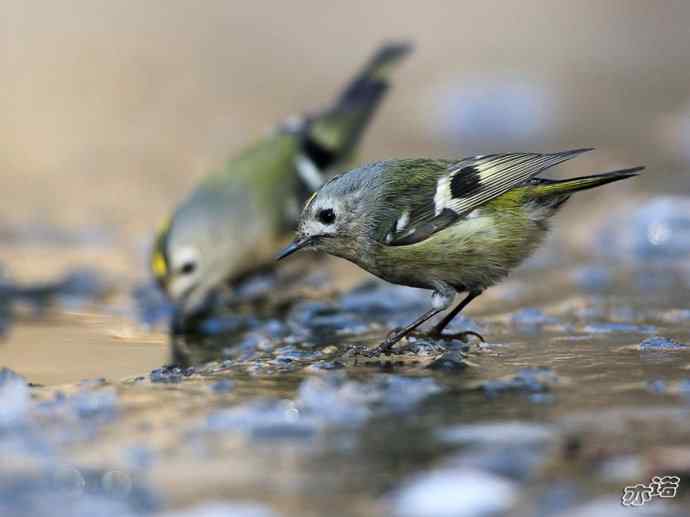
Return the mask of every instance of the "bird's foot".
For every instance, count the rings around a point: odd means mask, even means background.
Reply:
[[[389,333],[384,341],[379,345],[373,348],[368,348],[365,346],[357,347],[355,350],[355,355],[370,358],[376,357],[382,354],[389,356],[393,353],[392,348],[403,336],[399,329],[394,329]]]

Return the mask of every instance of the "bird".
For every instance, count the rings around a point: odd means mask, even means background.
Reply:
[[[593,149],[583,148],[554,153],[511,153],[471,156],[459,160],[409,159],[380,161],[349,171],[328,181],[303,206],[294,241],[276,256],[282,259],[302,249],[318,250],[350,261],[372,274],[391,283],[432,290],[432,307],[404,328],[391,331],[382,343],[367,355],[390,354],[394,344],[431,318],[450,308],[458,293],[466,293],[465,297],[436,324],[428,334],[438,337],[458,313],[488,288],[503,279],[541,244],[549,229],[549,220],[575,192],[636,176],[645,167],[636,167],[599,174],[559,180],[538,177],[546,170]],[[452,337],[465,337],[474,332],[464,332]]]
[[[175,307],[172,326],[174,331],[184,333],[193,327],[190,322],[207,312],[215,303],[214,295],[222,285],[272,262],[272,258],[282,241],[295,229],[301,206],[306,198],[324,182],[334,169],[350,159],[365,129],[390,87],[390,76],[393,69],[413,49],[409,42],[390,42],[381,46],[340,93],[331,106],[313,114],[291,118],[280,124],[266,137],[228,161],[220,170],[210,173],[180,202],[157,233],[150,258],[150,268],[154,278]]]

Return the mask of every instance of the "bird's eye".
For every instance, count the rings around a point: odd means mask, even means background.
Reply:
[[[193,262],[186,262],[181,266],[180,271],[182,274],[187,275],[192,274],[196,269],[196,264]]]
[[[332,224],[335,220],[336,216],[335,212],[329,208],[327,209],[323,209],[318,212],[318,220],[323,224],[328,225]]]

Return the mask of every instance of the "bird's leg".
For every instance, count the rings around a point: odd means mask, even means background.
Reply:
[[[369,357],[373,357],[382,353],[388,355],[393,345],[426,321],[449,307],[452,302],[456,292],[449,286],[444,285],[438,287],[432,296],[432,308],[403,328],[399,330],[393,330],[379,346],[363,354]]]
[[[482,293],[482,291],[470,291],[466,297],[452,310],[430,331],[430,335],[438,337],[441,337],[443,331],[450,322],[474,299]],[[478,338],[483,342],[485,342],[484,338],[479,333],[472,331],[467,331],[449,335],[447,336],[459,338],[468,335],[472,335]]]

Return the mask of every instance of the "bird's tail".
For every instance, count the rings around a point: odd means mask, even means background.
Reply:
[[[413,50],[410,43],[395,42],[386,44],[379,48],[360,71],[341,92],[332,107],[310,117],[305,133],[304,151],[308,158],[322,171],[337,163],[348,159],[359,141],[369,121],[375,112],[390,86],[390,77],[393,70],[402,59]]]
[[[547,197],[569,195],[577,191],[591,189],[609,183],[636,176],[645,167],[636,167],[600,174],[560,180],[538,179],[534,189],[534,194],[538,197]]]

